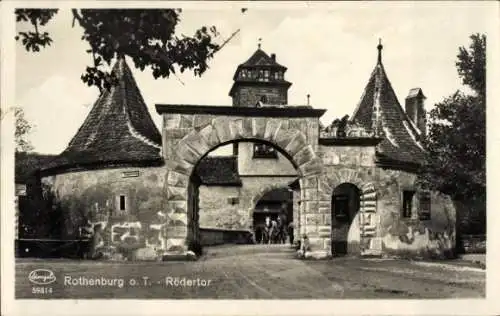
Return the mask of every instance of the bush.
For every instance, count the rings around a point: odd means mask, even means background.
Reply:
[[[196,256],[200,257],[203,253],[203,248],[200,242],[198,241],[190,241],[188,245],[188,250],[191,251],[196,254]]]

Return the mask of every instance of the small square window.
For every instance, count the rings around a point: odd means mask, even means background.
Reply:
[[[429,191],[423,191],[419,193],[419,220],[430,220],[431,216],[431,196]]]
[[[119,198],[119,210],[121,211],[125,211],[126,209],[126,199],[125,195],[120,195]]]
[[[239,204],[239,198],[237,197],[231,197],[229,198],[228,199],[228,204],[233,205]]]
[[[405,190],[403,191],[402,204],[402,217],[405,218],[411,218],[412,214],[412,202],[415,191],[409,190]]]

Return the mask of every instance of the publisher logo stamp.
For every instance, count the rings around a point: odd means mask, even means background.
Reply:
[[[54,272],[50,270],[46,269],[38,269],[31,271],[28,276],[29,281],[34,284],[41,285],[47,285],[55,282],[56,278]]]

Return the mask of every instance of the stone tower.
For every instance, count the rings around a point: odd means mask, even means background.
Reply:
[[[233,77],[234,82],[229,93],[232,98],[232,105],[236,107],[257,107],[269,105],[272,106],[285,106],[288,102],[288,93],[291,83],[285,80],[284,76],[287,68],[277,63],[275,54],[269,55],[262,50],[259,42],[258,48],[248,60],[238,66]],[[233,155],[236,156],[243,154],[262,159],[274,159],[278,158],[278,154],[274,148],[263,144],[253,144],[253,146],[237,144],[233,144]]]
[[[233,78],[234,82],[229,93],[232,98],[232,105],[238,107],[257,107],[260,101],[265,104],[280,105],[286,105],[288,102],[288,90],[291,84],[283,78],[287,68],[277,63],[275,54],[268,55],[261,49],[259,44],[258,48],[252,56],[245,62],[237,67],[236,71]]]

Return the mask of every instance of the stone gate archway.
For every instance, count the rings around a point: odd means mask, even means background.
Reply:
[[[342,183],[350,183],[356,186],[360,191],[360,202],[358,218],[358,222],[360,233],[360,255],[379,255],[381,251],[380,239],[378,233],[379,216],[377,213],[377,192],[372,180],[367,174],[358,170],[347,168],[339,168],[341,169],[327,170],[321,177],[319,188],[319,198],[320,212],[326,211],[326,209],[331,210],[331,197],[335,188]],[[331,240],[330,236],[332,235],[331,226],[323,228],[323,237],[329,236],[330,240],[328,250],[331,251]],[[328,221],[329,225],[332,222]]]
[[[298,180],[295,177],[294,180],[290,180],[284,183],[277,183],[264,186],[253,196],[249,205],[251,206],[247,210],[249,218],[254,218],[249,222],[253,225],[249,228],[254,234],[254,239],[258,242],[258,238],[256,238],[257,227],[255,227],[255,218],[258,204],[266,195],[274,191],[279,190],[288,190],[291,198],[289,202],[293,203],[287,206],[292,210],[291,214],[287,214],[287,224],[291,221],[295,220],[296,221],[298,217],[298,213],[294,204],[298,202],[294,198],[294,193],[292,189],[291,191],[290,185]],[[288,235],[288,226],[286,226],[286,232]],[[267,216],[268,215],[260,214],[261,215]]]
[[[178,254],[186,253],[189,236],[188,226],[191,216],[189,207],[190,195],[194,193],[189,191],[190,178],[197,163],[209,152],[221,146],[237,141],[261,142],[273,146],[291,161],[297,170],[303,194],[302,199],[305,213],[316,213],[318,199],[317,180],[322,170],[322,161],[317,157],[316,150],[318,145],[319,117],[326,111],[309,108],[291,108],[284,111],[280,108],[245,108],[209,106],[157,105],[157,112],[163,116],[162,141],[166,172],[165,189],[167,193],[165,206],[168,219],[165,233],[167,253]]]

